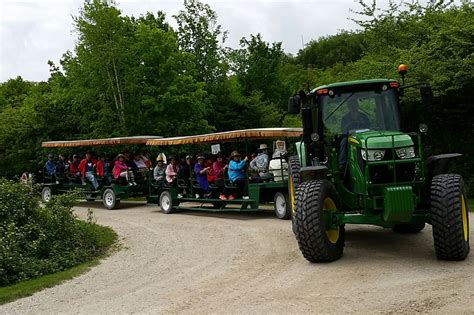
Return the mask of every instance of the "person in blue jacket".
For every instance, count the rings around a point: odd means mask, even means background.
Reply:
[[[247,164],[248,158],[249,157],[245,157],[242,161],[241,156],[238,151],[233,151],[231,155],[231,160],[229,163],[228,172],[229,180],[233,183],[237,185],[240,195],[244,199],[249,199],[248,194],[248,190],[247,179],[245,173],[245,168]]]
[[[53,177],[54,177],[56,173],[56,162],[54,161],[54,157],[52,154],[48,154],[48,161],[46,162],[44,167],[47,175]]]

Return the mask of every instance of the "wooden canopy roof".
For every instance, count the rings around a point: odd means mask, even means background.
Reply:
[[[42,147],[50,148],[59,147],[76,147],[99,146],[117,145],[140,144],[146,144],[148,140],[152,139],[156,139],[163,138],[160,136],[132,136],[130,137],[121,137],[113,138],[95,139],[83,140],[61,141],[50,141],[42,143]]]
[[[280,138],[300,137],[303,131],[302,128],[262,128],[258,129],[250,129],[230,131],[199,135],[174,137],[157,139],[151,139],[145,144],[155,146],[182,145],[187,144],[210,143],[238,141],[245,139],[254,139],[275,138],[282,137]]]

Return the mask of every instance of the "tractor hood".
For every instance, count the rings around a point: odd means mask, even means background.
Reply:
[[[412,138],[408,135],[398,131],[360,131],[358,132],[354,132],[350,137],[350,142],[357,144],[359,144],[362,148],[366,148],[366,142],[367,140],[367,149],[387,149],[392,148],[392,140],[394,148],[405,147],[414,145]]]

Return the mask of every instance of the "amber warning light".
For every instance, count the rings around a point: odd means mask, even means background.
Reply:
[[[403,76],[404,75],[406,74],[408,70],[408,66],[404,64],[400,64],[398,68],[398,73]]]

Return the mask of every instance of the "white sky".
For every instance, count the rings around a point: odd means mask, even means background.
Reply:
[[[58,63],[63,53],[74,48],[75,35],[72,31],[72,15],[77,15],[83,0],[0,0],[0,83],[20,75],[25,79],[34,81],[47,80],[49,76],[48,59]],[[359,8],[355,0],[239,0],[202,0],[210,5],[218,13],[218,20],[222,27],[229,32],[226,46],[238,47],[239,39],[250,34],[262,33],[264,39],[269,42],[282,41],[285,52],[295,53],[302,48],[302,36],[305,42],[323,36],[333,34],[342,29],[353,29],[357,26],[347,18],[355,15],[348,10]],[[183,8],[182,0],[147,0],[143,1],[129,0],[116,1],[123,14],[138,16],[148,11],[155,12],[159,10],[166,12],[168,22],[175,26],[173,15]]]

